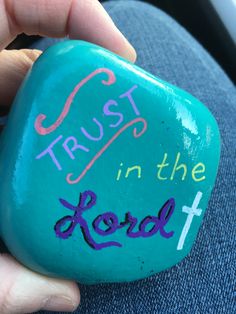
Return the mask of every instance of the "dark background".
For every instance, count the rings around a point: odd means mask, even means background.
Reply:
[[[191,33],[210,53],[214,57],[227,73],[236,84],[236,48],[232,40],[228,34],[224,26],[221,22],[218,16],[212,7],[208,0],[147,0],[146,2],[152,3],[154,5],[159,7],[173,17]],[[24,35],[20,35],[8,48],[24,48],[31,44],[33,40],[38,40],[37,36],[28,37]],[[228,0],[221,0],[226,1]],[[235,21],[236,23],[236,16]]]

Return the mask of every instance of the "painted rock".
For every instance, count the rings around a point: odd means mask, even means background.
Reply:
[[[34,270],[47,275],[73,279],[83,283],[118,282],[137,280],[169,268],[183,259],[190,251],[198,232],[216,177],[220,151],[219,131],[215,120],[205,106],[189,94],[153,76],[134,65],[100,47],[81,41],[67,41],[49,48],[37,61],[27,76],[17,95],[5,129],[2,134],[0,148],[0,200],[0,228],[1,236],[11,252],[19,261]]]

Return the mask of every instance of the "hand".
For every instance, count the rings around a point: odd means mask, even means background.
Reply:
[[[1,104],[5,109],[10,106],[20,84],[26,73],[41,52],[37,50],[22,50],[18,51],[14,50],[9,51],[3,50],[18,34],[23,32],[30,35],[35,34],[44,36],[59,37],[63,37],[67,35],[71,38],[76,39],[81,39],[93,42],[102,46],[132,61],[135,61],[136,55],[133,48],[115,26],[110,18],[97,0],[0,0],[0,51],[0,95]],[[80,299],[79,289],[76,283],[65,280],[50,278],[33,272],[19,263],[11,256],[7,254],[0,254],[0,314],[29,313],[37,311],[41,309],[57,311],[72,311],[78,306]]]

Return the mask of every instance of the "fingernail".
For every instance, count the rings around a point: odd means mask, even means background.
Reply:
[[[123,41],[123,45],[119,45],[120,50],[119,50],[118,54],[124,58],[128,60],[133,63],[136,61],[137,54],[134,48],[128,40],[117,27],[116,29],[118,33],[119,33],[120,37]]]
[[[74,303],[71,298],[70,298],[66,296],[52,296],[54,297],[50,297],[45,300],[44,303],[42,310],[55,311],[68,311],[72,312],[77,308],[77,304]]]
[[[136,52],[134,48],[125,36],[121,33],[124,41],[124,47],[122,51],[122,56],[127,59],[131,62],[134,63],[136,60],[136,56],[137,58]]]
[[[124,51],[124,57],[133,63],[136,61],[137,55],[135,50],[133,46],[129,43],[127,39],[126,40],[127,50]]]

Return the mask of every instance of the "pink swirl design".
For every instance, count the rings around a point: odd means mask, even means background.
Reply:
[[[107,149],[119,136],[122,133],[128,128],[133,125],[137,123],[142,122],[143,123],[143,127],[141,131],[139,132],[137,132],[137,128],[135,127],[133,131],[133,135],[136,139],[137,138],[143,135],[147,128],[147,123],[145,119],[141,118],[137,118],[133,120],[123,126],[104,146],[103,147],[93,158],[88,164],[85,168],[77,178],[78,179],[73,180],[70,178],[74,175],[71,173],[69,173],[66,178],[67,182],[70,184],[75,184],[79,182],[86,174],[96,161]]]
[[[42,122],[47,118],[47,116],[43,114],[39,114],[35,122],[35,128],[37,132],[41,135],[46,135],[52,132],[58,127],[60,126],[60,125],[66,117],[69,112],[72,103],[74,99],[74,98],[82,86],[86,84],[89,80],[98,74],[102,73],[106,73],[108,76],[108,80],[102,80],[103,85],[112,85],[116,80],[114,73],[110,70],[106,68],[99,68],[91,73],[81,81],[76,86],[72,92],[68,97],[64,106],[63,110],[58,118],[55,123],[50,126],[46,128],[42,126]]]

